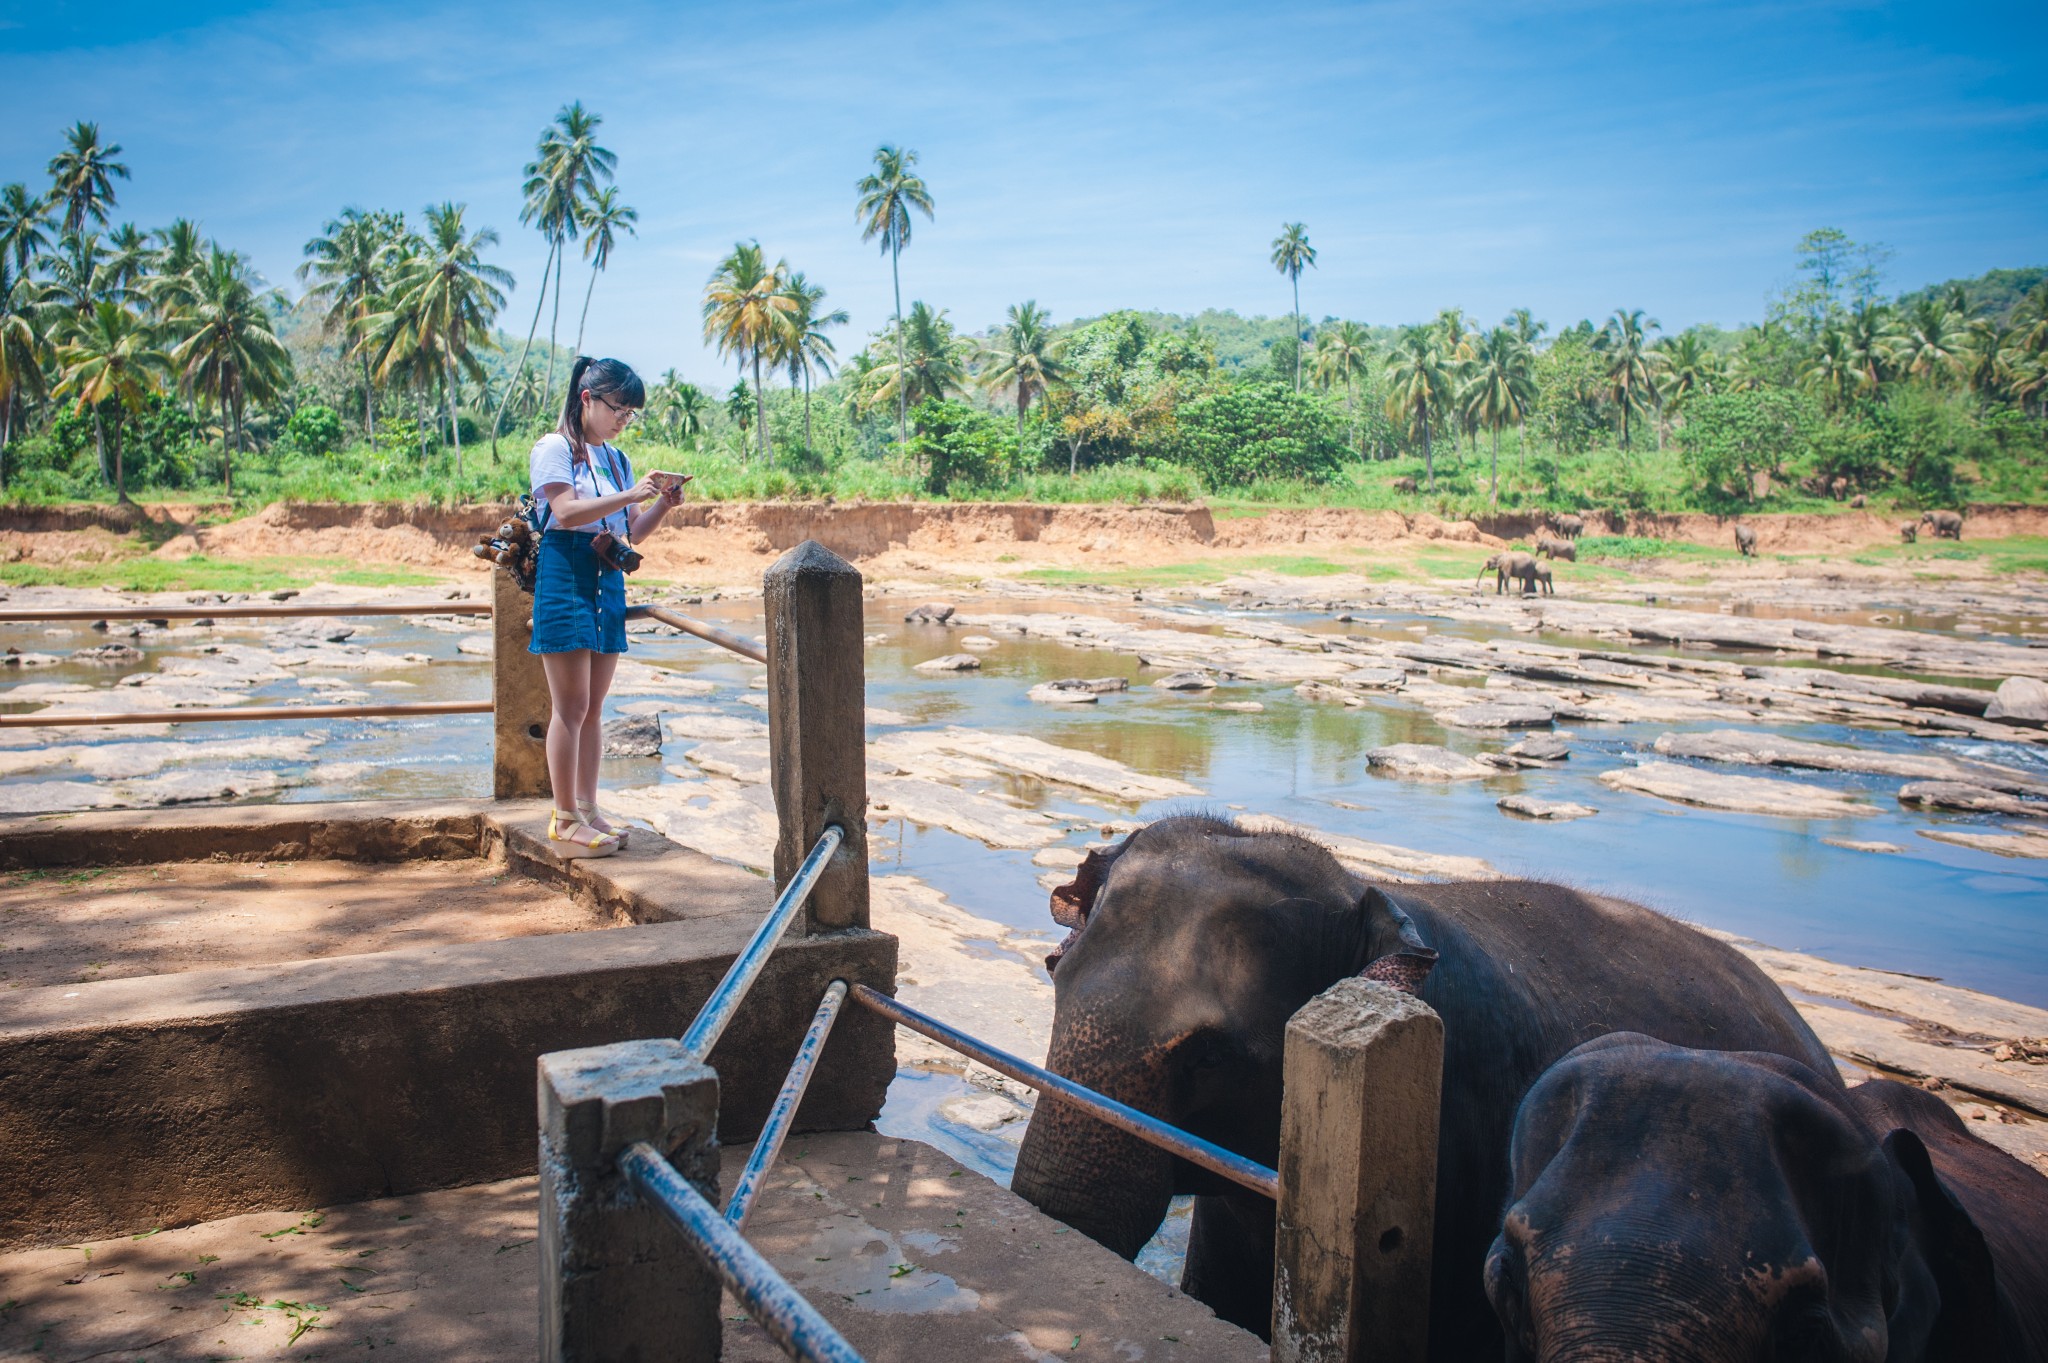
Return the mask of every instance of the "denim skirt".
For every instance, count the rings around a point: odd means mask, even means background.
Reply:
[[[626,652],[624,576],[601,562],[592,547],[593,535],[554,529],[543,534],[538,552],[530,653],[543,654],[585,650],[617,655]]]

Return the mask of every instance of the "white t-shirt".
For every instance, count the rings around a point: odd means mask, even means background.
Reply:
[[[591,458],[585,463],[574,462],[567,438],[556,431],[540,438],[530,454],[530,486],[537,501],[546,502],[542,488],[559,484],[571,485],[578,499],[596,499],[629,489],[636,483],[629,458],[610,445],[587,446]],[[562,527],[548,511],[543,513],[544,529],[567,529],[574,533],[596,534],[607,530],[619,539],[629,539],[629,512],[625,508],[585,526]]]

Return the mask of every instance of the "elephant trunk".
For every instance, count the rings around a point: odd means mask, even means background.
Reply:
[[[1165,1152],[1046,1094],[1039,1097],[1020,1150],[1011,1188],[1042,1211],[1062,1221],[1128,1259],[1134,1259],[1162,1223],[1172,1197],[1173,1161]],[[1157,1112],[1157,1096],[1164,1086],[1151,1066],[1134,1075],[1128,1068],[1112,1078],[1090,1073],[1092,1066],[1064,1063],[1056,1040],[1049,1067],[1143,1110]]]

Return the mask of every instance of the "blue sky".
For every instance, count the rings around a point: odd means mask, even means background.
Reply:
[[[524,334],[544,249],[517,221],[519,172],[546,120],[574,97],[598,111],[641,226],[597,288],[587,348],[709,381],[728,371],[702,347],[696,301],[711,264],[736,238],[753,237],[825,286],[863,334],[890,312],[887,266],[856,234],[852,187],[879,141],[915,147],[938,204],[937,222],[917,221],[903,286],[973,330],[1028,297],[1065,319],[1118,307],[1284,313],[1289,297],[1266,255],[1281,222],[1303,220],[1322,259],[1303,280],[1303,311],[1397,323],[1455,304],[1484,322],[1522,305],[1557,327],[1622,306],[1643,307],[1667,327],[1752,320],[1791,272],[1793,243],[1822,224],[1892,245],[1896,287],[2048,260],[2048,87],[2037,76],[2048,7],[2016,4],[1393,3],[781,4],[298,4],[45,1],[0,12],[0,180],[38,181],[68,122],[91,118],[126,149],[119,216],[149,226],[186,215],[288,284],[303,242],[343,205],[408,209],[451,197],[505,238],[495,257],[522,280],[500,325]],[[564,327],[571,340],[584,276],[572,269]]]

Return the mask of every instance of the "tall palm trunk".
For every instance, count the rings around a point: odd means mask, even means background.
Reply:
[[[760,349],[756,348],[752,355],[757,407],[757,435],[759,451],[763,458],[764,467],[772,466],[772,452],[769,435],[765,398],[765,390],[762,384],[762,358]]]
[[[455,456],[455,474],[459,479],[462,474],[462,450],[455,396],[456,387],[452,361],[444,361],[443,381],[444,395],[448,413],[449,425]]]
[[[1433,493],[1434,487],[1433,456],[1427,407],[1425,406],[1422,417],[1422,432],[1425,454],[1426,479],[1428,490]]]
[[[813,439],[811,409],[811,382],[809,365],[807,361],[803,367],[804,419],[804,437],[806,456],[813,455]]]
[[[96,454],[103,480],[111,480],[106,451],[106,442],[103,421],[96,403],[93,416]]]
[[[1299,309],[1298,272],[1291,274],[1294,301],[1293,314],[1294,378],[1294,388],[1297,395],[1301,390],[1301,321]]]
[[[599,270],[593,258],[592,270],[589,282],[586,288],[586,296],[580,313],[576,347],[576,354],[581,354],[588,312]]]
[[[547,360],[547,382],[544,392],[544,409],[548,406],[552,393],[553,366],[557,341],[563,272],[565,253],[558,242],[555,262],[554,305],[551,317],[550,344]]]
[[[521,353],[513,381],[507,385],[505,392],[499,403],[492,430],[492,454],[494,465],[498,460],[498,440],[507,407],[523,376],[527,359],[537,330],[538,321],[545,304],[547,274],[552,265],[556,247],[551,245],[548,260],[544,264],[543,283],[533,320]]]
[[[10,392],[4,402],[0,402],[0,492],[6,488],[6,451],[11,438],[13,415],[16,399],[15,395]]]
[[[125,503],[129,501],[125,489],[125,476],[119,419],[117,415],[113,437],[115,481],[117,492],[117,503]]]
[[[374,422],[374,389],[369,357],[366,351],[360,355],[363,371],[364,401],[364,421],[366,434],[373,452],[377,449]]]
[[[894,291],[897,364],[897,384],[899,391],[899,447],[907,446],[907,394],[900,282],[900,246],[892,246],[892,279]]]
[[[1491,462],[1489,499],[1491,507],[1498,508],[1498,458],[1500,425],[1497,421],[1491,424]]]

